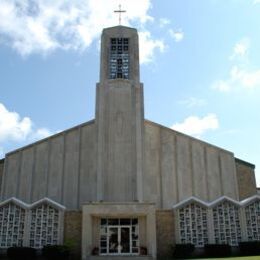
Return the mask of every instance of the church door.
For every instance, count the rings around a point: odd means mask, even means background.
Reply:
[[[101,219],[100,238],[100,255],[135,255],[139,253],[139,249],[138,218],[129,219],[125,218],[126,219]]]
[[[120,226],[114,227],[116,226],[110,226],[109,228],[108,226],[108,230],[109,238],[108,236],[109,242],[108,240],[109,248],[109,254],[130,254],[130,245],[131,241],[130,232],[130,227],[128,226]]]

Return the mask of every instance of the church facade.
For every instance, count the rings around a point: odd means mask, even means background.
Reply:
[[[95,119],[9,153],[0,162],[0,247],[2,251],[13,245],[34,247],[40,249],[45,245],[71,243],[82,259],[93,259],[130,256],[136,259],[141,255],[145,255],[148,260],[169,254],[172,246],[176,243],[192,243],[198,248],[210,243],[227,243],[236,247],[240,241],[249,241],[260,240],[260,197],[257,193],[254,171],[254,165],[234,157],[231,152],[144,119],[143,85],[140,81],[138,35],[135,29],[122,26],[103,29],[101,46],[100,80],[96,87],[96,114]]]

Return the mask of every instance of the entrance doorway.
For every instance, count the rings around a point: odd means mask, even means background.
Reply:
[[[137,255],[139,252],[139,238],[138,219],[136,218],[130,219],[123,218],[125,219],[101,219],[100,236],[100,255]]]
[[[130,233],[130,227],[128,226],[119,226],[117,227],[108,227],[108,236],[109,242],[108,240],[109,245],[108,246],[110,255],[111,254],[130,254],[130,244],[131,240]]]

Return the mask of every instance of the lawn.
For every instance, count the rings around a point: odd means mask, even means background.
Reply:
[[[260,260],[260,256],[246,256],[242,257],[234,257],[218,258],[203,258],[200,260],[218,260],[222,259],[235,260]],[[199,260],[198,258],[197,260]]]

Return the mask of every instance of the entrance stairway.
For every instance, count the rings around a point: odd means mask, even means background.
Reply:
[[[108,256],[89,256],[88,260],[153,260],[155,259],[151,257],[153,256],[112,256],[106,255]]]

